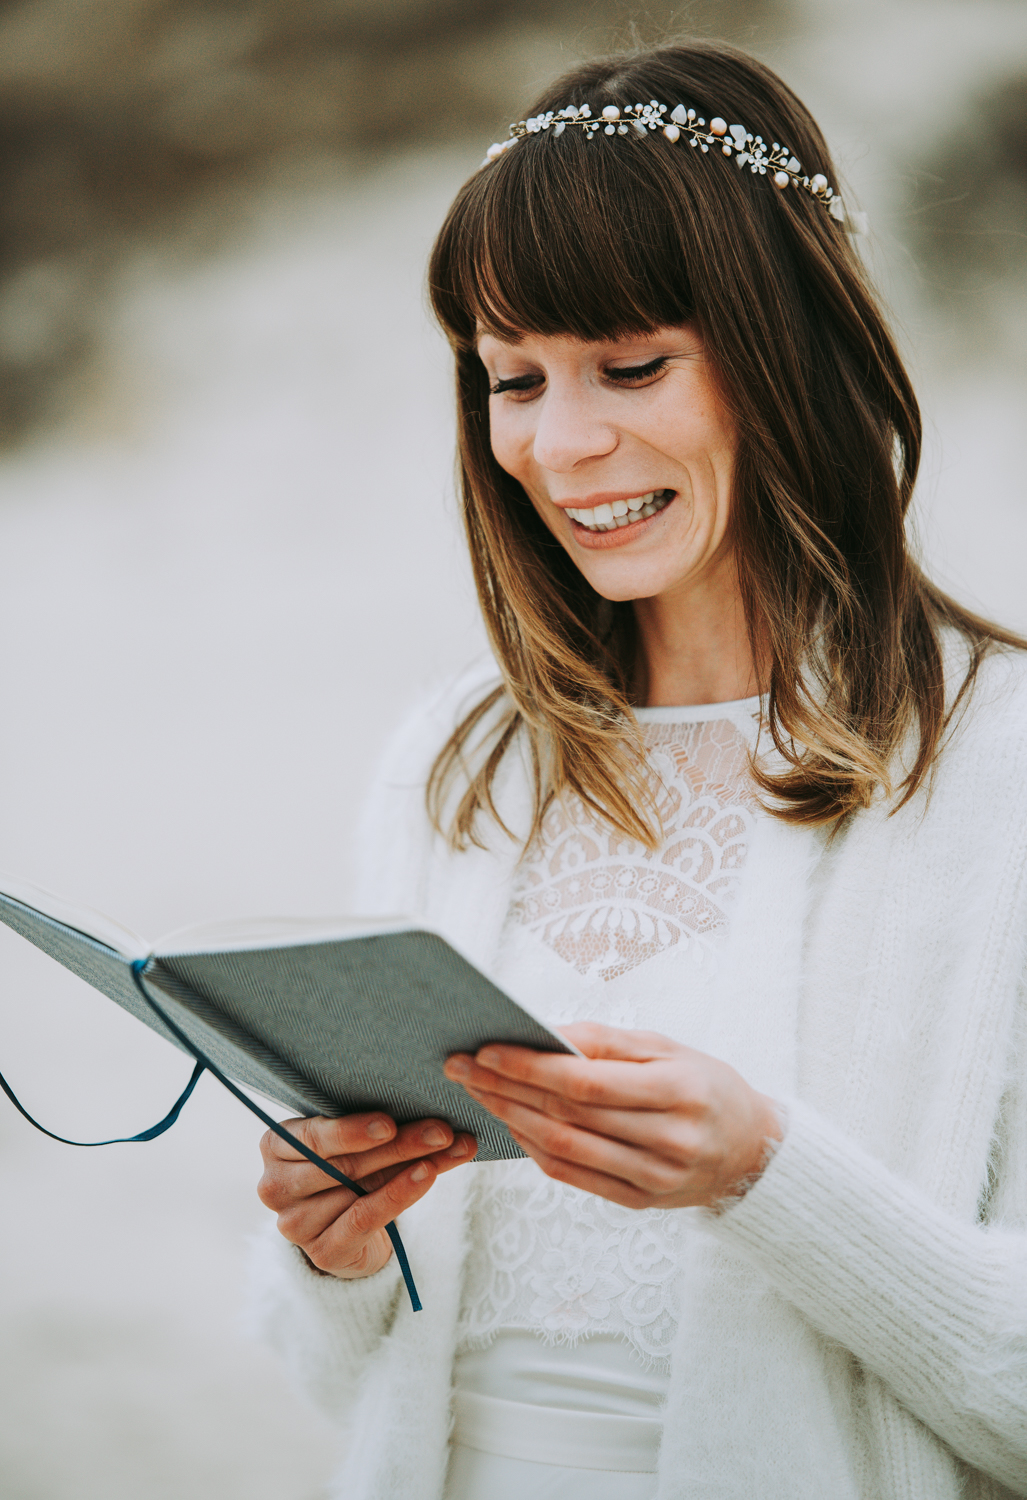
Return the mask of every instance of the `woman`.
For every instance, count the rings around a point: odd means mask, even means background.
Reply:
[[[965,612],[924,578],[907,552],[903,524],[916,472],[921,430],[913,391],[862,273],[825,144],[805,109],[773,73],[730,47],[695,43],[590,63],[562,78],[458,195],[431,257],[430,291],[456,354],[467,536],[499,675],[460,681],[410,722],[384,772],[367,821],[367,906],[418,912],[578,1045],[582,1058],[495,1047],[449,1060],[449,1073],[507,1124],[529,1158],[450,1172],[475,1150],[440,1121],[399,1128],[379,1114],[292,1125],[373,1191],[358,1202],[269,1137],[261,1193],[284,1237],[262,1254],[263,1306],[273,1336],[352,1438],[338,1493],[351,1499],[504,1500],[510,1496],[912,1500],[1027,1495],[1027,852],[1027,687],[1018,640]],[[402,1300],[383,1225],[399,1212],[426,1309],[415,1317]]]

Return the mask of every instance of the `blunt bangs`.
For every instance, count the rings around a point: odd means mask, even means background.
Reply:
[[[595,342],[691,321],[696,313],[687,244],[682,243],[679,174],[667,172],[670,144],[660,139],[587,140],[570,130],[560,139],[535,138],[522,141],[499,161],[481,170],[461,192],[439,237],[431,269],[431,292],[438,316],[456,345],[468,348],[482,329],[511,342],[525,334],[568,335]]]

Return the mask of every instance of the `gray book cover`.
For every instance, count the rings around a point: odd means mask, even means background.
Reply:
[[[573,1048],[512,1000],[438,934],[400,918],[366,923],[356,919],[257,922],[185,930],[151,947],[102,916],[22,882],[0,879],[0,920],[180,1047],[146,1003],[133,977],[132,962],[145,958],[144,983],[170,1019],[231,1079],[300,1115],[331,1115],[380,1108],[401,1123],[432,1115],[478,1138],[478,1161],[523,1156],[504,1127],[443,1075],[443,1062],[453,1051],[473,1052],[488,1042],[514,1043],[545,1051],[573,1052]]]

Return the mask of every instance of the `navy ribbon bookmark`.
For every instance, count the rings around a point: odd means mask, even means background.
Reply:
[[[146,1004],[196,1060],[189,1082],[166,1116],[155,1125],[133,1136],[86,1142],[69,1140],[48,1130],[30,1115],[17,1098],[4,1077],[0,1073],[0,1087],[21,1115],[40,1132],[59,1143],[83,1147],[151,1141],[166,1131],[175,1123],[204,1071],[213,1076],[273,1132],[326,1174],[358,1196],[368,1196],[367,1190],[320,1156],[268,1115],[222,1073],[198,1046],[185,1034],[152,997],[144,984],[143,976],[148,960],[141,959],[133,962],[131,968],[135,983]],[[394,1220],[384,1227],[393,1246],[413,1310],[417,1312],[422,1309],[405,1249]]]
[[[221,1072],[217,1067],[165,1012],[152,997],[144,983],[144,973],[149,960],[139,959],[132,962],[131,968],[136,985],[147,1004],[171,1032],[196,1059],[211,1074],[273,1132],[326,1174],[359,1196],[368,1196],[366,1190],[308,1147],[267,1114]],[[394,1221],[384,1226],[396,1254],[413,1310],[420,1311],[422,1307],[413,1279],[405,1249]]]
[[[176,1121],[183,1107],[189,1098],[206,1067],[204,1063],[197,1061],[187,1086],[164,1118],[153,1126],[133,1136],[106,1140],[83,1142],[61,1137],[40,1124],[22,1105],[4,1077],[0,1073],[0,1087],[21,1115],[40,1132],[59,1143],[80,1147],[94,1147],[120,1143],[147,1142],[153,1140],[170,1128]]]

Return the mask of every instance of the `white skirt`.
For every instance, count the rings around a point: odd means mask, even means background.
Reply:
[[[575,1346],[548,1346],[531,1332],[504,1328],[488,1348],[460,1354],[454,1366],[454,1426],[445,1500],[594,1500],[654,1500],[666,1376],[644,1370],[624,1339],[604,1335],[585,1339]]]

